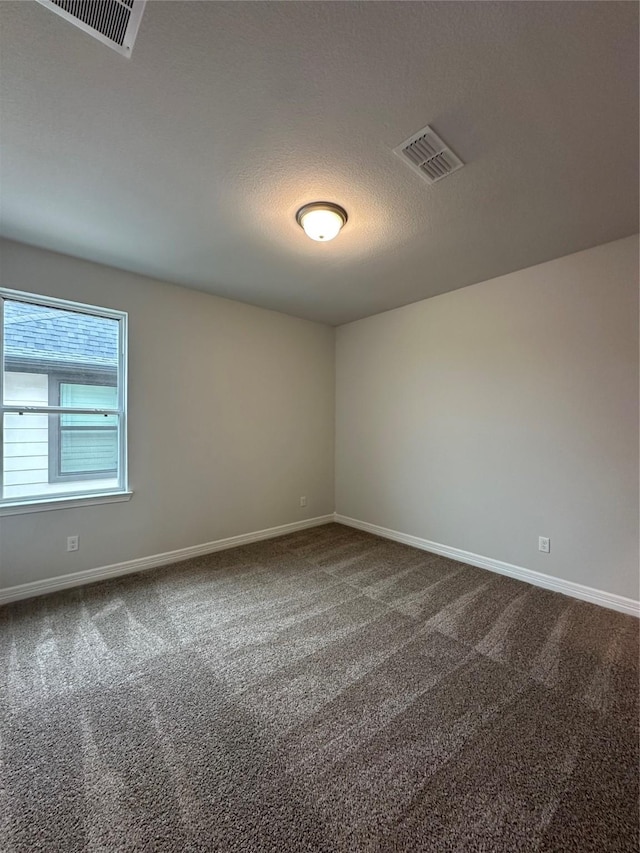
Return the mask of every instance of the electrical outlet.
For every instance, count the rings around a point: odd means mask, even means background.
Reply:
[[[550,539],[547,537],[539,536],[539,543],[538,547],[540,552],[546,553],[550,553]]]
[[[300,507],[306,507],[307,505],[307,500],[306,496],[301,496],[299,500],[299,503]]]
[[[79,551],[79,536],[75,535],[67,537],[67,551],[70,552]]]

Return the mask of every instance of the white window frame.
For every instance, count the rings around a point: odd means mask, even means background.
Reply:
[[[128,486],[127,433],[127,391],[128,381],[127,366],[128,316],[126,312],[0,287],[0,515],[7,515],[128,500],[132,494]],[[74,408],[47,405],[37,406],[4,405],[4,304],[5,300],[14,301],[86,314],[92,316],[117,320],[119,324],[118,359],[118,400],[117,409]],[[21,498],[3,498],[4,455],[4,414],[20,414],[82,414],[115,415],[119,416],[118,485],[112,489],[104,490],[68,492]]]

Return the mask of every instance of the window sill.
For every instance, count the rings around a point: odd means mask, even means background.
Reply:
[[[129,501],[133,493],[132,491],[121,491],[117,492],[90,494],[82,496],[59,497],[10,502],[0,504],[0,516],[6,516],[45,511],[75,508],[79,507]]]

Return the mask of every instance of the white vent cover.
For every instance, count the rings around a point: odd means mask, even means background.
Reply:
[[[392,151],[431,185],[463,167],[464,163],[460,159],[430,127],[426,126]]]
[[[131,55],[146,0],[39,0],[37,1],[81,29],[125,56]]]

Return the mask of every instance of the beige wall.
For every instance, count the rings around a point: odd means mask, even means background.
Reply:
[[[336,512],[388,528],[635,599],[638,595],[638,239],[634,236],[341,327],[337,331]],[[538,535],[552,537],[549,556],[537,550]]]
[[[0,517],[0,588],[158,553],[330,513],[334,507],[333,467],[334,411],[334,330],[328,327],[3,240],[0,244],[1,286],[129,311],[129,416],[130,484],[135,493],[130,502]],[[67,554],[66,536],[80,535],[80,551]],[[299,496],[308,496],[307,508],[299,508]]]

